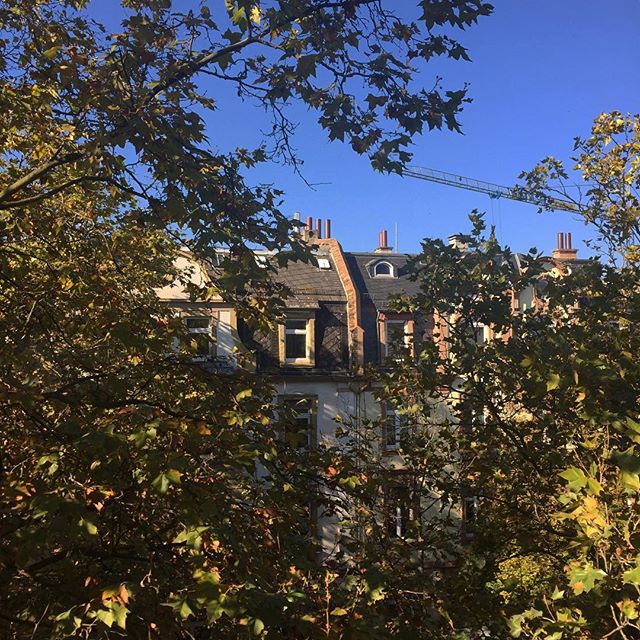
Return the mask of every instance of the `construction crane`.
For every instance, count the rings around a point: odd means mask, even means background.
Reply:
[[[504,198],[528,203],[540,206],[549,206],[553,209],[576,213],[580,208],[573,202],[556,198],[551,198],[543,203],[541,199],[521,188],[506,187],[501,185],[465,177],[455,174],[437,170],[415,166],[409,166],[402,171],[404,175],[428,181],[487,194],[493,199]]]

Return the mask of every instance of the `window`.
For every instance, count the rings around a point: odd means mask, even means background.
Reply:
[[[315,441],[315,422],[316,406],[317,402],[315,397],[301,396],[283,396],[279,398],[279,404],[283,410],[281,414],[282,424],[282,438],[291,446],[295,448],[304,448],[311,447]]]
[[[486,338],[485,325],[481,323],[473,323],[473,339],[477,345],[481,345],[486,342]]]
[[[403,320],[385,320],[385,357],[399,359],[404,355],[404,349],[410,346],[410,336],[408,332],[408,323]]]
[[[307,320],[287,320],[285,326],[285,358],[288,362],[307,358]]]
[[[394,273],[393,266],[388,262],[383,261],[375,264],[373,268],[373,277],[394,277]]]
[[[287,318],[280,326],[280,363],[290,365],[301,365],[310,366],[314,364],[314,338],[315,324],[313,318],[297,318]]]
[[[478,502],[478,496],[468,496],[463,498],[462,505],[462,535],[464,540],[469,541],[474,538],[474,526],[477,520]]]
[[[386,528],[388,536],[392,538],[405,538],[410,537],[414,529],[418,515],[418,510],[415,497],[409,487],[401,484],[397,484],[386,487],[384,500],[385,502],[385,510]]]
[[[211,355],[213,346],[211,326],[211,317],[200,316],[198,317],[190,317],[185,319],[187,330],[189,334],[191,348],[194,349],[196,357],[203,358]]]
[[[384,446],[386,450],[394,450],[399,448],[401,439],[401,433],[403,426],[402,416],[397,414],[395,406],[391,403],[386,403],[384,407],[384,420],[383,424],[384,428]]]
[[[467,525],[472,525],[475,521],[477,512],[478,500],[476,496],[472,496],[468,497],[465,497],[463,501],[463,522]]]
[[[319,268],[324,270],[328,270],[331,268],[330,261],[326,258],[318,258],[317,263],[318,261],[318,266]]]

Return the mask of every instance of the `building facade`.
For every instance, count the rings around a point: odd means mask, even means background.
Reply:
[[[255,251],[256,265],[269,269],[275,282],[288,291],[281,313],[270,331],[256,329],[241,320],[232,305],[216,297],[203,301],[193,300],[186,286],[168,286],[159,291],[160,298],[182,318],[202,365],[231,374],[236,366],[252,367],[256,374],[272,381],[275,392],[274,403],[292,409],[297,416],[294,431],[282,435],[297,446],[337,445],[336,425],[348,423],[357,429],[363,422],[379,425],[379,449],[390,479],[390,492],[385,498],[389,535],[402,537],[409,520],[420,510],[412,503],[411,493],[403,483],[402,431],[409,427],[401,409],[388,400],[381,401],[374,384],[367,383],[363,372],[368,368],[384,368],[400,357],[418,357],[425,340],[443,340],[441,353],[446,356],[446,320],[428,315],[396,312],[390,302],[391,296],[402,295],[412,296],[420,292],[420,284],[410,277],[409,265],[414,255],[394,253],[388,245],[386,231],[380,233],[378,246],[368,252],[345,252],[338,241],[330,236],[330,224],[328,220],[323,239],[319,220],[314,231],[310,218],[302,234],[312,248],[314,259],[310,262],[292,262],[279,267],[275,254],[264,251]],[[314,513],[312,534],[320,541],[323,556],[328,559],[335,553],[340,541],[338,516]],[[198,288],[214,282],[219,273],[215,268],[205,267],[186,254],[180,257],[177,267],[188,274],[188,282]],[[576,258],[570,236],[559,234],[557,247],[549,261],[550,269],[562,270]],[[513,294],[513,309],[516,313],[540,304],[538,291],[532,288]],[[478,501],[469,496],[459,507],[461,519],[473,519]],[[477,340],[492,340],[491,327],[480,327]],[[513,268],[523,269],[522,256],[515,255]]]

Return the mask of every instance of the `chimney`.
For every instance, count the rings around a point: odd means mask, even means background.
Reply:
[[[388,244],[388,237],[387,230],[382,230],[379,234],[379,246],[375,249],[375,253],[392,253],[393,249]]]
[[[316,221],[316,238],[321,240],[322,236],[322,221],[319,217]]]
[[[313,227],[313,219],[311,216],[307,216],[306,219],[303,231],[303,239],[307,242],[310,238],[313,230],[312,225]]]
[[[557,233],[557,247],[553,250],[552,255],[554,259],[562,261],[571,261],[576,259],[577,253],[577,249],[572,248],[572,241],[571,232],[565,233]]]
[[[331,219],[326,219],[325,222],[325,238],[331,238]]]

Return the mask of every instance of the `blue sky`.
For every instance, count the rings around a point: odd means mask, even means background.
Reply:
[[[640,0],[493,0],[495,13],[459,36],[472,58],[472,63],[447,61],[427,66],[419,81],[429,88],[436,74],[443,75],[445,87],[456,88],[467,82],[473,101],[460,116],[464,135],[448,132],[433,132],[416,139],[413,150],[415,164],[507,185],[514,184],[518,174],[549,154],[564,159],[571,155],[574,137],[587,135],[593,118],[604,111],[640,112]],[[556,231],[572,231],[575,246],[585,255],[582,241],[590,236],[590,230],[570,214],[559,212],[538,214],[533,206],[506,200],[491,201],[488,196],[413,179],[375,173],[366,158],[356,156],[346,144],[328,142],[313,113],[297,107],[292,114],[300,123],[294,143],[305,162],[303,173],[316,189],[312,189],[288,167],[263,166],[252,178],[273,183],[286,191],[283,211],[332,219],[333,233],[349,251],[374,249],[380,229],[387,228],[391,239],[398,224],[400,251],[416,251],[422,237],[442,237],[468,229],[467,215],[474,207],[487,212],[487,223],[495,223],[499,239],[515,250],[528,250],[532,245],[549,252],[554,246]],[[211,87],[210,95],[220,101],[220,110],[208,119],[208,132],[212,145],[223,151],[256,143],[256,129],[268,124],[256,106],[238,104],[229,88]],[[402,13],[411,13],[416,3],[412,0],[394,0]],[[107,7],[93,4],[99,15]]]
[[[513,184],[518,174],[549,154],[563,159],[570,156],[575,135],[587,135],[593,118],[604,111],[640,112],[640,0],[494,0],[495,13],[460,36],[472,55],[472,63],[451,62],[438,67],[448,85],[468,83],[473,100],[461,116],[464,135],[447,132],[428,133],[415,141],[414,163],[506,185]],[[507,200],[494,201],[484,195],[413,179],[374,173],[366,159],[357,156],[344,144],[327,142],[324,133],[314,126],[314,113],[305,114],[295,143],[305,161],[304,174],[308,181],[321,184],[313,191],[287,169],[273,169],[273,180],[287,191],[284,210],[333,220],[333,233],[349,251],[375,248],[379,230],[387,227],[391,239],[397,223],[400,251],[416,251],[423,236],[443,237],[468,228],[467,215],[474,207],[487,212],[487,221],[495,223],[499,239],[515,250],[526,250],[533,245],[544,251],[554,248],[556,231],[572,231],[574,245],[586,253],[581,243],[591,232],[570,214],[559,212],[538,214],[534,206]],[[432,72],[424,74],[425,87],[433,82]],[[413,6],[411,0],[399,0]]]

